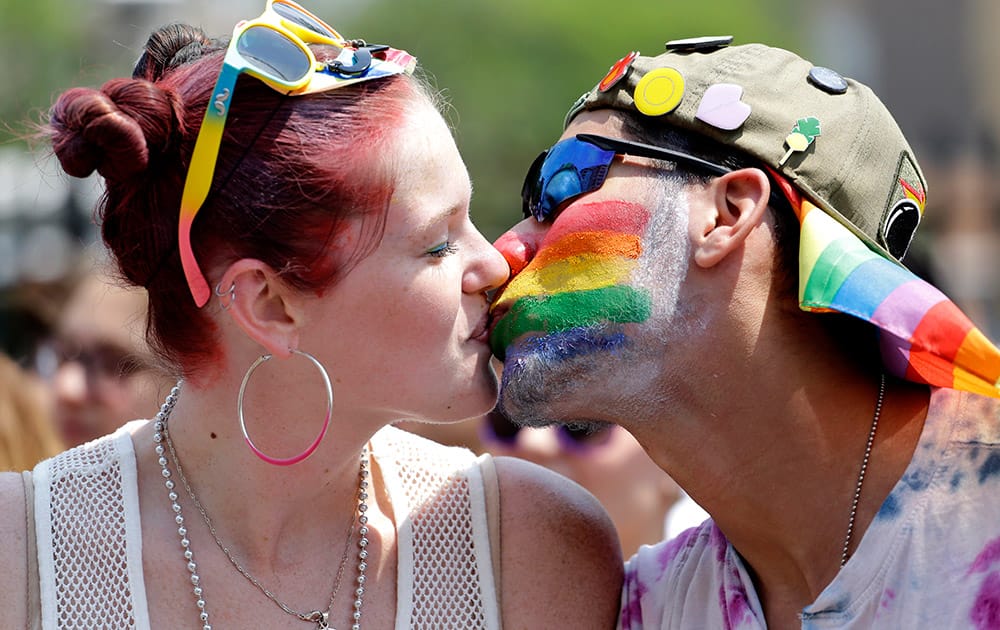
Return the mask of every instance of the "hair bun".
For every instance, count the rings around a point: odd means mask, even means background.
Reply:
[[[161,27],[152,33],[147,41],[142,54],[136,63],[132,74],[133,78],[157,82],[168,72],[186,63],[197,59],[221,47],[219,41],[208,37],[204,31],[199,28],[185,24],[173,23]]]
[[[64,170],[72,176],[85,177],[96,171],[109,180],[123,180],[145,171],[152,155],[159,155],[169,147],[174,136],[180,129],[180,104],[176,96],[147,81],[127,79],[114,79],[106,83],[99,91],[87,88],[73,88],[61,95],[51,111],[50,122],[53,148]]]

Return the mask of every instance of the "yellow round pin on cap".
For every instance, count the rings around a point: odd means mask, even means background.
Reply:
[[[644,75],[637,84],[634,93],[634,101],[637,109],[644,114],[650,116],[659,116],[670,112],[677,108],[681,101],[685,90],[685,83],[682,75],[676,70],[672,68],[657,68]]]

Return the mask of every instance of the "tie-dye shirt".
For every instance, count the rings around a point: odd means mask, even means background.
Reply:
[[[1000,401],[938,388],[932,391],[929,413],[911,463],[882,506],[851,559],[814,602],[801,611],[802,628],[885,628],[930,629],[953,628],[1000,628]],[[761,606],[744,563],[711,519],[670,541],[644,547],[627,562],[619,626],[622,630],[653,629],[757,629],[765,627]]]

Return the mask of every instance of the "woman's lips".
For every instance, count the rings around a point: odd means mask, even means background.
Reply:
[[[493,327],[491,313],[487,310],[483,315],[481,319],[474,329],[469,339],[484,343],[488,343]]]
[[[500,304],[490,311],[487,329],[487,339],[491,336],[494,330],[499,323],[508,312],[510,309],[510,304]]]

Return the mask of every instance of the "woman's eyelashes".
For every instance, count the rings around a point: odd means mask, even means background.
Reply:
[[[448,241],[444,241],[428,250],[426,253],[432,257],[441,258],[453,254],[457,251],[457,246]]]

